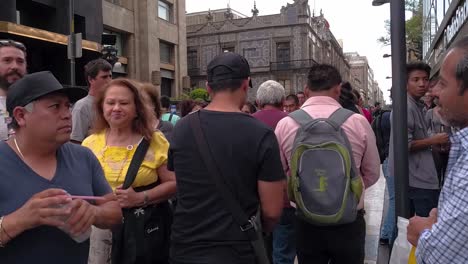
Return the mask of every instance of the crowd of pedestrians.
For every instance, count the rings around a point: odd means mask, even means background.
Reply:
[[[396,236],[395,217],[395,197],[391,111],[378,103],[365,108],[361,93],[344,80],[336,68],[325,64],[311,66],[303,91],[288,95],[281,84],[273,80],[266,81],[258,87],[254,101],[248,102],[249,91],[252,87],[250,67],[246,59],[240,55],[228,52],[217,56],[207,66],[207,89],[211,101],[183,100],[176,112],[170,98],[161,95],[153,84],[122,78],[112,80],[112,65],[102,59],[91,60],[84,68],[88,89],[62,86],[50,71],[27,74],[26,46],[13,40],[0,40],[0,85],[11,120],[12,135],[0,147],[0,263],[141,264],[152,263],[263,264],[324,263],[364,264],[366,231],[364,199],[366,190],[380,178],[380,164],[387,183],[389,207],[381,232],[380,243],[391,245]],[[446,54],[438,79],[430,80],[430,67],[422,62],[407,64],[409,179],[409,197],[413,213],[408,230],[408,241],[417,247],[418,263],[465,263],[468,259],[468,177],[468,135],[468,37]]]

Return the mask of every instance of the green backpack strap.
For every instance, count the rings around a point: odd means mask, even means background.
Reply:
[[[352,146],[349,141],[346,134],[345,136],[345,140],[347,144],[350,151],[351,159],[351,164],[352,168],[351,173],[351,188],[353,192],[356,196],[359,202],[364,189],[362,182],[361,177],[359,177],[359,172],[356,167],[353,155]],[[327,119],[336,127],[334,128],[338,131],[345,121],[355,113],[347,109],[343,108],[339,108]]]
[[[309,114],[302,109],[299,109],[289,114],[289,118],[290,117],[299,124],[303,127],[309,123],[314,120]]]

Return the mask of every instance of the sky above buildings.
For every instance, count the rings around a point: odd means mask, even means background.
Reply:
[[[380,37],[386,35],[385,23],[384,21],[390,17],[390,8],[389,4],[378,7],[373,7],[370,0],[309,0],[309,5],[312,13],[315,8],[315,14],[319,15],[321,9],[330,25],[330,28],[336,39],[343,40],[343,46],[344,52],[357,52],[363,56],[367,56],[370,66],[374,72],[374,78],[378,83],[384,95],[385,100],[389,103],[389,91],[391,84],[391,79],[387,79],[391,74],[391,58],[382,58],[383,54],[391,54],[389,46],[384,47],[376,41]],[[186,0],[186,9],[187,13],[225,8],[229,4],[231,8],[247,16],[252,16],[251,9],[253,9],[254,0]],[[259,15],[279,14],[282,6],[295,1],[291,0],[256,0],[257,9],[260,11]]]

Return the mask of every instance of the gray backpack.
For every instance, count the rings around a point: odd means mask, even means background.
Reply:
[[[363,184],[355,165],[351,146],[347,137],[341,126],[355,112],[340,108],[327,118],[314,119],[302,109],[296,111],[288,115],[301,125],[298,130],[295,138],[291,156],[291,175],[288,179],[288,196],[296,201],[298,217],[314,225],[338,225],[354,222],[357,214],[357,206],[363,191]]]

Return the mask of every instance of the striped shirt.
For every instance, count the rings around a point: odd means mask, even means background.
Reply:
[[[446,179],[439,200],[437,223],[433,225],[431,230],[425,230],[420,236],[416,252],[417,259],[417,263],[423,264],[444,263],[468,263],[468,126],[455,134],[451,138],[452,143],[448,165]]]

